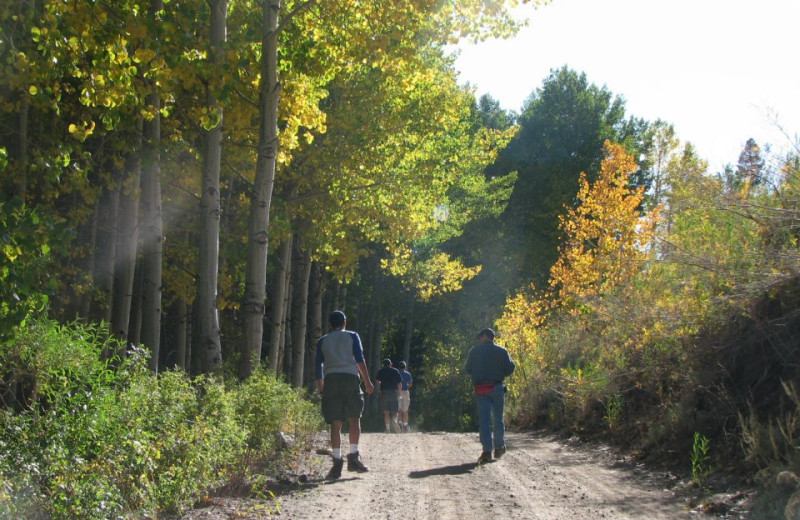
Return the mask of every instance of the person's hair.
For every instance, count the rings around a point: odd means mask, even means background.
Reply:
[[[401,361],[399,362],[398,363],[398,367],[402,368],[406,368],[406,364],[405,361]]]
[[[329,317],[329,323],[331,327],[336,328],[340,328],[345,324],[346,320],[346,316],[342,311],[336,310],[331,313]]]
[[[384,359],[382,363],[383,363],[384,366],[388,366],[392,364],[391,360],[389,358],[385,358],[387,359]]]
[[[489,337],[490,339],[494,339],[495,335],[494,331],[490,328],[483,328],[478,334],[478,338],[485,335]]]

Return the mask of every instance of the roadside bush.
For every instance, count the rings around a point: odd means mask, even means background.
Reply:
[[[246,434],[244,441],[244,459],[246,463],[241,469],[246,470],[267,462],[281,446],[281,434],[288,434],[294,437],[294,446],[299,448],[324,426],[318,407],[303,397],[301,389],[294,389],[264,369],[260,369],[248,379],[239,385],[235,393],[236,416],[240,426]]]
[[[77,520],[112,519],[178,513],[207,492],[239,476],[253,459],[264,460],[276,452],[277,431],[291,431],[297,438],[318,431],[321,419],[315,407],[284,383],[260,373],[244,383],[223,381],[207,378],[191,381],[184,373],[172,371],[155,376],[148,369],[147,352],[134,348],[124,358],[105,361],[102,353],[116,351],[100,328],[76,323],[64,326],[40,318],[18,331],[13,340],[0,345],[0,361],[5,370],[24,382],[22,410],[0,409],[0,519],[68,518]]]

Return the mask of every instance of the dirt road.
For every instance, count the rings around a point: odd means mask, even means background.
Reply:
[[[478,466],[475,462],[480,450],[477,434],[429,433],[391,434],[369,433],[362,436],[360,447],[370,472],[362,474],[345,472],[339,480],[327,481],[323,478],[330,465],[330,457],[316,454],[312,469],[301,489],[277,496],[277,503],[270,506],[250,504],[246,511],[238,510],[234,516],[222,516],[218,518],[264,518],[279,513],[279,518],[303,520],[362,518],[407,520],[422,519],[452,520],[491,518],[552,520],[640,519],[655,520],[698,518],[687,510],[682,500],[676,497],[648,473],[626,464],[616,463],[613,456],[602,450],[574,447],[548,436],[533,434],[509,433],[507,441],[509,451],[499,460]],[[215,518],[208,509],[207,516],[193,515],[192,519]]]

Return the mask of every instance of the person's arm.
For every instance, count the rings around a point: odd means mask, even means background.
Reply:
[[[368,371],[363,354],[363,348],[359,337],[357,333],[351,331],[351,336],[353,341],[352,346],[352,351],[354,359],[355,359],[357,368],[365,383],[365,389],[368,394],[372,394],[374,391],[374,387],[370,379]]]
[[[507,359],[506,366],[506,377],[510,376],[514,371],[516,367],[515,363],[512,360],[506,349],[506,355]]]
[[[374,387],[370,379],[367,367],[365,362],[361,360],[357,365],[358,370],[362,377],[365,383],[365,390],[368,394],[372,394],[374,391]]]

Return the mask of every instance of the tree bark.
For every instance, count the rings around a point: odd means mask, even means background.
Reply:
[[[83,243],[89,244],[89,255],[86,261],[85,272],[92,278],[86,282],[96,286],[104,296],[101,302],[94,302],[94,293],[91,289],[81,292],[78,299],[78,316],[93,321],[103,321],[108,322],[110,318],[110,306],[112,295],[113,265],[113,237],[105,226],[98,237],[99,221],[109,222],[111,201],[114,197],[115,190],[103,193],[99,203],[95,205],[92,215],[92,220],[87,233],[88,237],[78,238]]]
[[[313,262],[311,268],[309,284],[309,293],[307,339],[307,361],[304,380],[304,385],[313,384],[314,378],[314,362],[316,354],[316,343],[323,333],[323,320],[322,275],[320,266],[317,262]]]
[[[306,334],[309,294],[309,282],[311,270],[311,250],[302,248],[299,238],[295,241],[297,248],[296,254],[297,262],[293,270],[296,274],[295,279],[293,304],[292,361],[293,359],[291,383],[295,387],[302,387],[304,382],[304,367],[306,344]]]
[[[291,269],[291,261],[292,239],[288,237],[281,245],[276,262],[275,281],[273,289],[268,362],[269,370],[276,375],[280,374],[282,366],[282,346],[285,338],[284,333],[285,317],[287,313],[286,300],[288,293],[288,274]]]
[[[131,343],[130,326],[137,255],[138,231],[137,225],[138,215],[138,188],[141,178],[141,163],[138,156],[130,159],[126,165],[126,178],[121,182],[119,198],[119,206],[115,229],[115,261],[113,285],[113,300],[110,326],[112,335],[121,342],[120,349],[126,348],[125,341]],[[142,146],[140,138],[136,147]]]
[[[129,344],[139,347],[141,343],[142,309],[142,283],[142,259],[137,255],[136,264],[134,267],[134,278],[131,307],[131,313],[130,317],[128,338]]]
[[[187,304],[185,298],[179,297],[176,301],[174,306],[176,331],[175,338],[175,350],[174,367],[187,371],[187,333],[188,323]]]
[[[212,86],[207,86],[206,97],[207,107],[218,114],[218,124],[205,134],[205,154],[200,205],[201,217],[200,243],[196,301],[198,322],[195,327],[196,333],[192,335],[194,344],[192,350],[195,354],[201,356],[201,372],[208,373],[217,371],[221,366],[222,360],[220,330],[217,302],[217,293],[219,266],[219,240],[221,207],[220,196],[220,177],[223,131],[222,123],[223,109],[219,104]],[[212,72],[220,59],[226,31],[227,0],[210,0],[210,14],[209,58]]]
[[[408,363],[410,356],[410,350],[413,334],[414,315],[415,297],[414,291],[410,291],[407,311],[406,325],[402,353],[402,359]]]
[[[160,139],[160,128],[159,115],[152,120],[144,122],[144,165],[142,175],[141,227],[143,235],[142,246],[142,262],[141,341],[151,352],[150,369],[157,373],[160,343],[161,294],[163,245],[163,226],[161,210],[160,169],[159,145]],[[147,96],[149,105],[157,109],[160,103],[157,94],[153,93]]]
[[[142,316],[141,341],[151,352],[150,369],[157,374],[160,353],[162,265],[163,257],[163,220],[161,200],[161,181],[160,148],[161,144],[160,103],[157,84],[154,80],[148,80],[150,90],[146,97],[145,105],[152,114],[152,119],[145,121],[143,127],[144,148],[143,152],[142,193],[142,230],[143,234],[142,281]],[[164,8],[161,0],[151,0],[151,12],[153,16]]]
[[[256,171],[250,207],[245,288],[242,310],[244,319],[244,338],[239,375],[243,378],[249,377],[260,360],[266,290],[266,268],[268,247],[269,213],[275,176],[276,160],[278,149],[278,109],[280,94],[280,86],[278,78],[278,28],[281,0],[263,0],[263,22],[259,110],[260,125]]]

